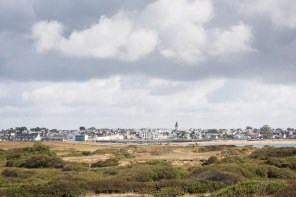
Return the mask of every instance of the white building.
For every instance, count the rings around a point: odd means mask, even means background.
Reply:
[[[116,134],[116,135],[105,136],[101,137],[97,137],[97,140],[100,141],[104,141],[119,140],[123,140],[124,138],[124,136],[120,134]]]

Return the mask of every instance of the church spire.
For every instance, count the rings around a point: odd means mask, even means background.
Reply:
[[[177,132],[179,130],[177,120],[175,126],[175,131]]]

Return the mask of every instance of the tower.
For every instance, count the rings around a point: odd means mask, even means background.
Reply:
[[[175,131],[177,132],[179,130],[177,120],[175,126]]]

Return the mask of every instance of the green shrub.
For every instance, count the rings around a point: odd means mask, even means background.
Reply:
[[[34,184],[18,186],[16,187],[5,189],[0,190],[0,196],[20,197],[23,196],[50,197],[50,196],[63,197],[74,197],[83,194],[83,187],[77,183],[75,182],[66,182],[54,181],[56,182],[51,182],[47,184],[43,184],[35,185]]]
[[[44,154],[50,156],[56,156],[56,153],[51,151],[50,148],[50,146],[45,145],[40,142],[35,142],[33,146],[34,147],[28,147],[26,148],[27,152],[34,154]]]
[[[221,182],[228,185],[233,185],[237,183],[243,179],[241,176],[234,173],[224,172],[212,171],[202,176],[203,181],[204,180],[211,181],[216,181]]]
[[[52,167],[59,168],[63,167],[64,162],[63,161],[61,158],[56,157],[52,157],[45,155],[36,155],[24,160],[11,160],[6,163],[6,166],[9,167],[17,167],[36,168],[43,168]]]
[[[94,191],[96,193],[119,193],[136,192],[140,192],[146,190],[148,191],[153,188],[150,184],[134,182],[130,182],[125,180],[123,180],[116,178],[104,178],[106,179],[94,180],[88,181],[85,183],[86,187],[85,189],[90,191]]]
[[[218,163],[222,164],[223,163],[236,163],[241,164],[245,163],[245,159],[242,157],[237,156],[229,157],[230,156],[226,157],[218,161]]]
[[[73,151],[67,154],[61,155],[61,157],[77,157],[84,156],[81,152],[75,151]]]
[[[127,178],[127,180],[132,181],[144,182],[157,181],[164,179],[172,179],[179,178],[185,175],[185,171],[180,168],[174,167],[170,164],[166,162],[152,161],[150,162],[146,162],[146,164],[139,164],[128,170],[125,174]]]
[[[5,165],[7,167],[21,167],[22,164],[24,160],[8,160]]]
[[[296,196],[296,184],[295,184],[285,187],[282,188],[278,190],[278,192],[273,196],[280,197],[292,197]]]
[[[277,158],[271,157],[273,158],[269,158],[265,163],[269,165],[271,165],[281,168],[291,168],[289,169],[295,170],[296,168],[296,158],[294,157]]]
[[[36,155],[38,156],[34,156],[26,160],[25,161],[22,165],[21,167],[34,168],[42,168],[53,167],[60,168],[62,167],[64,163],[62,159],[57,157],[50,157],[42,155]]]
[[[8,177],[19,178],[23,178],[25,179],[33,176],[36,173],[33,171],[22,171],[18,169],[5,169],[2,173],[3,176]]]
[[[227,185],[224,183],[216,181],[191,181],[187,183],[187,184],[184,188],[185,191],[191,194],[198,193],[203,193],[216,191],[226,187]]]
[[[213,164],[217,162],[218,162],[218,157],[214,156],[211,156],[204,164],[204,165],[208,165]]]
[[[165,188],[161,188],[160,190],[153,193],[152,194],[153,196],[158,197],[175,197],[184,195],[184,190],[183,192],[182,188],[175,187],[171,188],[173,187],[163,187]]]
[[[120,152],[121,151],[115,148],[107,148],[105,149],[99,149],[91,153],[91,155],[101,155],[108,154],[119,155]]]
[[[91,164],[91,167],[103,167],[114,166],[118,166],[119,164],[119,159],[117,158],[112,158],[104,160],[100,161],[102,160],[96,162],[96,163]]]
[[[207,152],[216,151],[220,151],[224,149],[231,149],[237,146],[233,145],[207,145],[209,146],[204,146],[199,148],[198,151],[199,152]]]
[[[294,172],[288,169],[280,169],[274,166],[270,166],[266,169],[268,169],[267,173],[267,177],[269,178],[284,179],[295,179],[296,177]]]
[[[0,152],[0,161],[5,161],[7,159],[5,151],[1,149]]]
[[[20,148],[12,149],[5,151],[0,151],[0,160],[16,160],[25,159],[34,155],[46,155],[51,157],[55,157],[56,155],[56,153],[50,150],[50,146],[45,145],[39,142],[35,142],[33,146],[33,147]]]
[[[3,176],[8,177],[21,177],[22,176],[22,172],[20,170],[14,169],[5,169],[2,173]]]
[[[102,171],[103,174],[108,175],[114,175],[118,174],[118,170],[115,168],[110,167],[108,168],[104,168]]]
[[[296,154],[296,147],[264,147],[255,151],[248,156],[251,158],[260,158],[267,159],[271,157],[290,157]]]
[[[158,147],[156,148],[155,148],[151,150],[150,149],[150,154],[153,155],[157,155],[155,156],[159,155],[162,155],[170,153],[172,151],[171,147]]]
[[[259,181],[245,181],[229,188],[228,188],[217,194],[214,196],[221,197],[219,196],[227,197],[248,196],[252,196],[257,195],[255,196],[270,195],[276,193],[278,190],[286,186],[285,184],[275,183],[277,182]]]
[[[64,165],[62,169],[64,171],[70,171],[83,172],[87,171],[87,169],[83,164],[79,163],[68,163],[64,164]]]
[[[123,155],[125,158],[135,158],[136,156],[132,154],[128,153],[127,153]]]
[[[82,155],[87,156],[89,156],[93,153],[89,151],[84,151],[83,150]]]

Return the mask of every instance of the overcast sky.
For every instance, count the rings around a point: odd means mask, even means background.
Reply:
[[[173,128],[176,120],[184,128],[244,128],[249,125],[258,128],[266,124],[276,128],[296,127],[296,0],[156,0],[62,0],[41,1],[37,0],[0,0],[0,129],[23,126],[65,129],[77,129],[81,126],[103,128],[131,128],[158,127]]]

